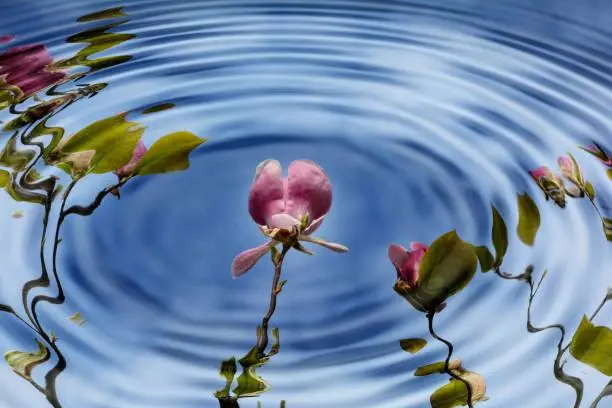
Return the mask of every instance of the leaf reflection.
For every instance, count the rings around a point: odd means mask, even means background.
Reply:
[[[100,191],[89,205],[68,205],[70,195],[78,181],[87,174],[110,172],[130,159],[131,153],[129,144],[135,140],[125,137],[136,123],[126,122],[125,117],[129,112],[109,118],[106,122],[94,124],[66,140],[64,128],[47,124],[57,114],[86,98],[92,98],[107,87],[106,83],[80,83],[89,73],[127,61],[131,56],[112,56],[96,59],[89,58],[98,52],[105,51],[136,37],[132,34],[118,33],[109,31],[129,21],[121,8],[114,8],[83,16],[78,21],[88,23],[118,18],[123,20],[93,27],[68,38],[66,42],[85,42],[87,46],[68,59],[53,62],[44,45],[37,44],[8,50],[0,54],[0,111],[6,108],[13,117],[3,123],[3,132],[12,132],[0,153],[0,185],[14,201],[43,205],[44,209],[39,249],[40,276],[23,284],[21,299],[25,317],[9,306],[0,304],[0,311],[15,317],[35,334],[39,352],[10,351],[4,354],[7,364],[42,394],[53,407],[62,408],[55,386],[59,375],[65,370],[67,363],[58,345],[59,339],[40,322],[38,310],[45,303],[57,305],[64,303],[65,296],[57,264],[61,228],[64,221],[71,214],[90,216],[109,193],[116,192],[137,174],[122,178],[119,182]],[[59,213],[53,232],[53,239],[48,242],[49,222],[53,203],[63,189],[57,176],[43,176],[36,167],[54,163],[69,170],[62,155],[54,156],[63,147],[63,154],[76,154],[93,150],[92,165],[87,165],[87,171],[70,181],[61,197]],[[187,155],[205,140],[198,138],[197,143],[191,143],[187,152],[168,149],[158,149],[158,156],[166,158],[164,162],[156,161],[155,174],[187,168],[189,164]],[[32,369],[49,361],[55,364],[47,370],[42,384],[37,383],[30,375]],[[83,325],[84,321],[78,313],[69,318],[77,325]],[[151,109],[151,113],[171,108],[170,104],[162,104]],[[89,72],[69,73],[70,68],[89,67]],[[30,96],[29,106],[18,108],[17,104],[25,103]],[[44,100],[36,93],[46,88]],[[46,247],[52,245],[51,260],[47,254]],[[32,297],[34,289],[44,290]],[[139,139],[142,130],[134,133]],[[2,37],[10,42],[12,37]]]

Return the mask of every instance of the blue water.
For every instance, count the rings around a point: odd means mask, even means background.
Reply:
[[[68,1],[45,3],[3,0],[0,15],[0,34],[15,35],[15,41],[0,48],[43,42],[56,61],[73,56],[84,44],[65,42],[71,35],[109,22],[76,22],[81,15],[123,5],[126,22],[110,31],[136,36],[92,57],[132,55],[129,61],[88,74],[81,82],[110,84],[94,98],[81,100],[51,118],[48,125],[63,127],[68,135],[99,119],[166,101],[177,107],[138,119],[148,126],[143,139],[147,145],[169,132],[186,129],[209,140],[193,153],[188,171],[135,179],[123,188],[120,201],[109,197],[91,217],[70,216],[64,226],[58,266],[67,298],[62,306],[41,306],[41,323],[56,333],[68,366],[58,379],[57,392],[64,408],[198,408],[219,406],[212,393],[225,383],[217,373],[221,359],[245,354],[255,341],[256,328],[267,309],[273,267],[265,259],[241,279],[233,280],[229,268],[236,253],[264,242],[248,213],[247,196],[257,163],[275,157],[286,167],[294,159],[311,158],[326,170],[333,185],[333,207],[317,235],[351,248],[346,255],[315,248],[315,257],[291,251],[284,265],[285,285],[271,325],[280,329],[281,351],[259,372],[272,386],[261,398],[239,400],[242,408],[273,408],[286,399],[288,408],[386,408],[429,407],[429,395],[449,379],[444,376],[414,377],[415,367],[446,358],[446,347],[434,341],[414,356],[399,349],[400,338],[428,337],[426,318],[392,291],[396,272],[386,256],[389,243],[429,242],[453,228],[468,242],[489,243],[491,203],[505,215],[512,237],[504,269],[518,274],[529,264],[550,271],[533,306],[535,324],[563,323],[572,334],[583,315],[592,313],[611,284],[612,244],[604,238],[599,219],[587,201],[574,201],[563,210],[546,201],[526,172],[542,164],[554,166],[557,157],[569,150],[577,157],[605,207],[612,199],[612,186],[599,162],[576,148],[592,140],[612,146],[612,3],[605,1],[246,1]],[[555,380],[552,369],[558,332],[527,333],[526,326],[528,286],[479,272],[469,287],[451,299],[436,321],[437,331],[455,344],[455,355],[487,381],[487,407],[565,408],[573,406],[574,390]],[[0,301],[21,310],[21,285],[39,274],[38,250],[43,207],[14,201],[4,192],[0,196]],[[0,408],[42,408],[50,406],[44,397],[5,364],[0,364]],[[516,192],[529,191],[542,212],[542,226],[534,248],[523,246],[513,233],[516,223]],[[0,351],[35,349],[32,332],[7,314],[0,319]],[[585,381],[584,407],[591,403],[610,378],[568,356],[566,371]],[[98,191],[116,180],[113,175],[90,176],[78,185],[69,203],[89,203]],[[597,318],[597,324],[612,325],[612,308],[606,307]],[[64,186],[69,178],[57,169],[38,167],[43,175],[57,175]],[[67,318],[79,311],[88,322],[80,328]],[[41,381],[46,371],[38,367],[33,379]],[[612,407],[612,397],[601,401],[599,408]],[[24,218],[11,218],[16,209],[24,212]],[[4,109],[0,121],[12,118]]]

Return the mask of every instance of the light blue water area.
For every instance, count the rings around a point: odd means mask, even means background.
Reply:
[[[508,224],[511,240],[503,269],[516,274],[532,263],[538,276],[547,268],[549,273],[533,305],[534,325],[566,324],[570,338],[584,314],[592,314],[611,284],[612,243],[606,241],[599,218],[587,200],[574,200],[563,210],[546,200],[527,172],[543,164],[555,167],[557,156],[572,152],[597,190],[600,204],[611,215],[612,184],[600,162],[576,148],[593,140],[612,147],[612,3],[605,1],[279,1],[219,0],[215,1],[33,2],[3,0],[0,15],[0,34],[15,35],[14,42],[0,45],[1,52],[17,45],[43,43],[56,62],[73,56],[85,44],[65,40],[84,30],[126,20],[109,31],[136,35],[89,58],[130,54],[132,59],[88,74],[80,83],[109,83],[93,98],[80,100],[51,118],[46,126],[63,127],[67,136],[97,120],[164,102],[174,102],[175,108],[136,119],[147,126],[143,140],[148,145],[167,133],[185,129],[209,140],[192,154],[189,170],[167,175],[137,178],[123,188],[120,201],[108,196],[91,217],[70,216],[64,226],[58,267],[67,297],[65,304],[40,306],[42,324],[55,332],[68,365],[57,381],[57,392],[64,408],[198,408],[219,406],[212,393],[224,385],[217,368],[224,358],[244,355],[255,342],[256,328],[267,309],[273,266],[266,257],[242,278],[233,280],[229,268],[235,254],[265,242],[247,210],[248,191],[258,162],[274,157],[286,168],[293,159],[311,158],[326,170],[333,185],[333,208],[316,235],[351,248],[345,255],[314,247],[314,257],[290,251],[284,266],[285,284],[271,325],[280,329],[281,351],[258,371],[272,387],[259,398],[239,400],[242,408],[273,408],[286,399],[288,408],[390,408],[429,407],[429,394],[449,380],[444,376],[414,377],[415,367],[444,359],[447,347],[430,339],[426,319],[392,290],[397,275],[386,254],[389,243],[429,242],[453,228],[468,242],[489,244],[491,227],[490,204],[499,208]],[[455,356],[487,381],[488,407],[572,408],[575,391],[553,378],[558,331],[529,334],[526,329],[528,286],[478,272],[471,285],[451,300],[436,320],[436,330],[455,345]],[[21,285],[40,274],[39,251],[43,206],[16,202],[3,192],[0,196],[0,301],[21,310]],[[43,395],[0,363],[0,408],[43,408],[49,406]],[[541,210],[541,228],[533,249],[516,238],[516,193],[529,192]],[[0,350],[34,350],[33,333],[8,314],[0,319]],[[584,378],[586,407],[610,379],[568,356],[567,372]],[[112,175],[93,176],[80,183],[68,202],[86,204],[116,177]],[[78,23],[79,16],[122,5],[126,17]],[[415,356],[400,350],[400,338],[429,338],[430,344]],[[597,324],[612,325],[610,305],[597,316]],[[44,175],[56,174],[65,185],[68,177],[58,169],[38,167]],[[80,328],[67,319],[78,310],[88,322]],[[33,378],[41,381],[46,371],[38,367]],[[612,398],[600,402],[599,408],[612,407]],[[24,218],[11,218],[16,209],[24,212]],[[0,121],[14,117],[3,109]],[[73,65],[70,72],[88,71]]]

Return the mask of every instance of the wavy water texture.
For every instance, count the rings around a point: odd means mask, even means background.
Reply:
[[[414,357],[400,350],[398,339],[428,337],[427,320],[392,291],[396,271],[385,256],[388,243],[430,242],[442,233],[456,228],[464,240],[480,244],[490,240],[490,202],[502,212],[509,225],[516,225],[516,192],[529,192],[542,212],[541,229],[533,249],[512,236],[504,268],[520,272],[528,263],[550,272],[531,308],[534,326],[561,323],[572,334],[584,314],[594,310],[612,280],[606,266],[612,263],[612,247],[602,234],[600,220],[587,201],[573,201],[563,210],[546,201],[526,172],[542,164],[553,166],[557,156],[571,150],[596,188],[603,211],[612,214],[612,185],[600,163],[576,147],[592,140],[612,146],[612,30],[607,24],[612,7],[606,3],[542,2],[537,8],[529,1],[300,1],[266,2],[253,0],[88,2],[60,1],[48,6],[10,0],[2,4],[0,35],[15,35],[13,43],[0,43],[0,52],[16,45],[44,43],[61,67],[86,74],[82,82],[109,84],[93,98],[79,100],[49,120],[46,127],[64,128],[67,136],[99,119],[161,103],[174,103],[176,107],[146,117],[145,144],[181,127],[211,138],[206,147],[193,154],[189,171],[152,178],[143,177],[124,187],[119,201],[107,199],[91,216],[66,218],[57,262],[67,300],[62,306],[40,306],[41,323],[56,333],[68,366],[56,383],[64,408],[198,408],[218,405],[212,393],[224,385],[217,371],[221,360],[246,353],[255,341],[255,329],[267,309],[273,266],[262,260],[248,275],[233,281],[229,268],[236,253],[265,241],[247,212],[247,194],[257,163],[274,156],[284,164],[307,157],[325,168],[334,186],[334,206],[317,234],[351,249],[344,257],[315,248],[315,256],[289,252],[282,269],[286,283],[270,326],[281,328],[281,351],[259,372],[272,387],[259,399],[264,407],[277,407],[285,399],[289,408],[428,407],[430,393],[448,380],[442,376],[413,377],[415,367],[446,358],[447,347],[433,341]],[[436,333],[454,343],[454,356],[487,380],[487,407],[571,407],[575,391],[555,380],[552,370],[559,335],[551,331],[530,335],[525,328],[526,287],[481,273],[436,316]],[[21,285],[39,275],[38,247],[43,213],[42,206],[15,202],[2,193],[0,302],[20,306]],[[5,366],[0,366],[0,408],[47,408],[44,397]],[[564,370],[585,380],[584,401],[590,403],[603,394],[609,379],[570,358]],[[9,317],[1,316],[0,349],[33,349],[32,333]],[[75,188],[68,205],[90,203],[98,191],[116,180],[113,175],[89,177]],[[126,15],[100,20],[80,16],[120,6]],[[597,325],[612,325],[610,307],[598,314]],[[67,318],[79,311],[88,322],[79,328]],[[44,175],[66,176],[54,169],[38,168]],[[240,400],[243,408],[255,408],[257,400]],[[3,110],[0,119],[9,122],[15,116]],[[10,218],[15,209],[24,212],[22,219]],[[45,370],[35,369],[33,378],[41,380]]]

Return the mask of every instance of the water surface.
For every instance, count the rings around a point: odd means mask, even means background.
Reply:
[[[58,264],[68,301],[60,306],[45,305],[39,313],[44,324],[56,333],[69,366],[58,380],[58,393],[65,408],[195,408],[218,406],[212,392],[224,386],[217,369],[222,359],[245,354],[255,341],[255,329],[267,309],[272,266],[263,261],[244,277],[233,281],[229,265],[238,252],[264,242],[247,211],[247,195],[257,163],[273,156],[286,166],[294,159],[309,158],[325,168],[334,186],[334,205],[318,235],[351,248],[342,256],[317,248],[315,257],[290,252],[285,265],[286,284],[271,324],[280,328],[281,352],[259,371],[273,387],[259,398],[241,400],[242,408],[276,407],[285,399],[289,408],[428,407],[430,393],[448,380],[442,376],[413,377],[415,367],[445,358],[446,347],[434,342],[414,357],[399,349],[399,338],[428,336],[426,319],[392,291],[396,273],[386,256],[388,243],[430,242],[444,232],[455,228],[467,242],[489,243],[491,203],[496,204],[511,226],[516,224],[515,193],[529,191],[542,211],[542,227],[534,248],[525,247],[513,234],[505,268],[519,274],[528,263],[550,272],[533,307],[536,324],[563,323],[572,334],[584,313],[591,314],[611,284],[612,244],[602,235],[600,221],[587,202],[573,202],[562,210],[545,201],[527,171],[569,151],[576,155],[605,208],[612,186],[599,162],[576,148],[592,140],[612,146],[612,5],[604,1],[399,1],[198,1],[56,2],[52,5],[6,0],[0,17],[0,34],[15,35],[14,42],[0,45],[0,51],[16,45],[43,43],[56,61],[69,59],[85,45],[65,40],[85,30],[124,20],[109,31],[130,35],[94,57],[126,55],[132,58],[88,74],[80,83],[109,83],[96,97],[76,102],[48,121],[70,134],[101,118],[170,101],[175,108],[144,117],[146,145],[169,132],[185,129],[210,139],[191,156],[191,168],[176,174],[138,178],[123,189],[121,200],[107,199],[92,216],[66,219]],[[456,356],[486,379],[489,408],[518,407],[552,408],[573,406],[573,390],[555,380],[552,370],[558,333],[528,334],[525,327],[528,287],[480,272],[468,288],[452,299],[437,320],[437,331],[454,342]],[[38,250],[43,207],[17,202],[2,193],[0,300],[18,308],[23,283],[39,274]],[[0,408],[45,408],[46,400],[5,365],[0,365]],[[32,349],[32,332],[7,315],[0,326],[0,350]],[[566,370],[584,379],[587,406],[610,379],[570,358]],[[98,190],[115,181],[113,174],[90,177],[76,188],[70,203],[89,203]],[[122,5],[126,17],[90,22],[76,22],[83,15]],[[70,323],[67,317],[78,311],[88,320],[82,328]],[[598,316],[598,324],[611,325],[612,311],[609,307]],[[43,174],[68,178],[58,169],[38,167]],[[24,211],[24,218],[11,218],[14,209]],[[0,120],[11,120],[8,110],[2,110]],[[598,406],[612,407],[612,398]],[[70,70],[88,72],[77,64]]]

